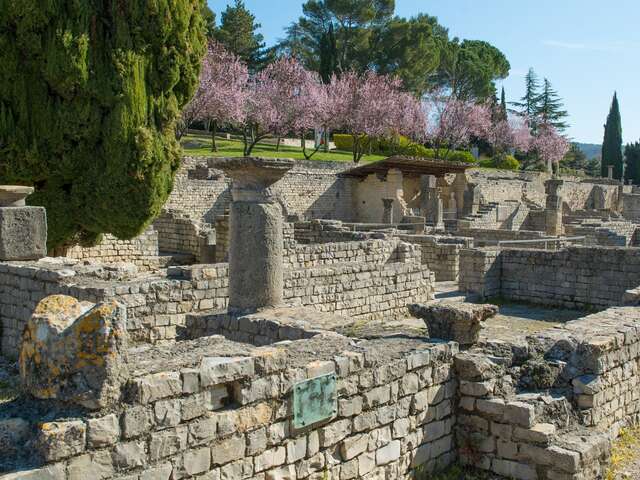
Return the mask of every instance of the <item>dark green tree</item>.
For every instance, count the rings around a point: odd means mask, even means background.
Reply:
[[[540,109],[540,84],[537,75],[531,67],[525,77],[525,93],[519,102],[512,102],[512,104],[520,114],[524,115],[532,121],[539,111]],[[532,122],[532,128],[535,126]]]
[[[557,130],[562,131],[566,130],[569,126],[565,120],[568,116],[568,112],[563,109],[563,103],[559,96],[552,86],[548,79],[544,77],[542,91],[540,94],[536,114],[537,119],[543,124],[549,124],[554,126]]]
[[[598,177],[601,172],[601,161],[600,157],[593,157],[587,161],[585,172],[588,176],[594,177]]]
[[[418,95],[424,95],[431,87],[430,78],[437,69],[440,63],[440,51],[442,46],[447,42],[446,33],[438,23],[436,18],[422,14],[409,19],[405,19],[397,17],[382,25],[375,28],[372,39],[369,63],[378,73],[395,75],[402,79],[405,88]]]
[[[208,38],[214,38],[216,27],[216,17],[215,13],[211,10],[207,4],[205,3],[202,10],[202,15],[206,30],[206,34]]]
[[[579,147],[576,143],[572,143],[569,151],[561,161],[559,165],[563,168],[578,171],[586,171],[587,165],[587,158],[583,151]]]
[[[205,26],[201,15],[203,0],[142,0],[122,2],[105,2],[96,0],[45,2],[38,0],[0,0],[0,158],[0,183],[33,185],[36,191],[27,201],[33,205],[41,205],[47,208],[49,248],[75,243],[92,244],[106,231],[124,239],[136,236],[158,215],[172,188],[174,174],[180,164],[180,149],[175,137],[175,128],[181,107],[190,99],[197,85],[201,59],[205,49]]]
[[[501,92],[500,107],[500,111],[501,119],[506,120],[508,115],[508,111],[507,106],[505,91],[504,87],[502,87]]]
[[[613,165],[613,178],[618,179],[623,179],[622,131],[621,119],[618,100],[615,92],[604,129],[604,137],[602,149],[601,176],[606,177],[608,174],[608,166]]]
[[[474,40],[459,41],[456,37],[445,45],[440,54],[440,64],[436,73],[432,78],[433,86],[445,88],[455,97],[464,100],[486,100],[496,96],[495,80],[507,78],[510,68],[510,64],[502,52],[487,42]]]
[[[261,28],[261,24],[257,23],[255,17],[245,6],[243,0],[235,0],[234,5],[229,5],[221,15],[221,24],[215,31],[214,35],[215,39],[225,46],[226,49],[239,57],[246,63],[250,70],[254,72],[260,69],[264,65],[263,50],[265,45],[263,36],[256,31]]]
[[[627,184],[630,180],[635,185],[640,185],[640,142],[635,142],[626,145],[624,154],[625,160],[625,181]]]
[[[371,56],[371,42],[375,27],[380,27],[391,20],[395,7],[395,0],[307,0],[303,5],[303,16],[288,27],[286,38],[277,45],[279,51],[295,56],[308,68],[322,73],[323,77],[353,69],[361,72],[370,66]],[[333,66],[333,71],[326,70],[328,65]]]

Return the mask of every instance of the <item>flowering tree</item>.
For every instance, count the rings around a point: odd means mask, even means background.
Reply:
[[[243,122],[245,117],[245,106],[248,96],[247,84],[249,77],[247,66],[235,55],[227,50],[219,43],[215,41],[210,41],[207,52],[203,60],[199,87],[194,97],[181,114],[185,128],[192,122],[197,120],[208,122],[211,126],[213,151],[217,151],[215,136],[218,125],[225,123],[239,124]]]
[[[363,76],[351,71],[343,74],[339,77],[334,75],[329,87],[328,102],[334,125],[352,136],[353,140],[353,160],[357,164],[369,147],[373,138],[397,134],[410,134],[417,131],[416,125],[412,122],[418,120],[420,107],[418,100],[408,94],[401,91],[401,80],[379,75],[369,70]]]
[[[468,147],[473,138],[483,138],[491,128],[491,110],[488,105],[459,100],[453,97],[445,97],[441,95],[434,95],[425,102],[425,114],[427,118],[426,138],[433,146],[436,158],[442,158],[446,159],[450,152],[457,149]]]
[[[518,150],[522,152],[528,152],[531,148],[533,139],[530,133],[527,119],[519,115],[508,115],[507,117],[496,121],[490,124],[481,137],[494,149],[496,156],[504,156],[510,150]]]
[[[532,146],[538,154],[540,158],[546,165],[549,173],[553,173],[553,165],[556,164],[556,172],[558,169],[559,163],[570,149],[570,143],[564,136],[560,135],[552,125],[548,124],[542,124],[538,126],[537,134],[533,140]]]
[[[244,132],[245,148],[245,155],[249,155],[259,141],[273,135],[280,137],[289,134],[294,134],[302,139],[304,144],[306,132],[319,125],[318,113],[321,103],[325,102],[324,88],[318,75],[305,69],[296,59],[284,57],[272,63],[254,77],[250,83],[250,94],[246,107],[246,120]]]

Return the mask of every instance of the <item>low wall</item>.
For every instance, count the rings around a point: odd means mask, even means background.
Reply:
[[[637,228],[640,228],[638,225],[630,222],[618,222],[610,221],[608,222],[586,223],[579,225],[565,225],[565,234],[568,236],[585,236],[585,245],[618,246],[633,246]]]
[[[133,341],[149,343],[175,339],[184,327],[186,314],[226,308],[228,300],[228,264],[195,265],[171,268],[142,278],[136,275],[115,278],[108,268],[97,272],[79,266],[38,262],[0,263],[0,318],[2,325],[2,354],[15,357],[23,328],[38,302],[47,295],[56,294],[70,295],[82,300],[96,302],[114,298],[128,308],[128,331]],[[383,319],[407,316],[406,304],[433,299],[433,274],[419,262],[419,252],[408,245],[393,241],[370,241],[371,250],[367,252],[367,245],[357,244],[351,251],[349,243],[340,253],[359,252],[353,257],[337,257],[329,244],[302,263],[297,261],[289,263],[290,269],[285,270],[285,300],[290,304],[310,306],[324,312],[332,312],[364,319]],[[379,256],[382,251],[386,252],[384,257]]]
[[[486,296],[500,295],[508,299],[550,305],[564,306],[569,308],[602,307],[621,305],[625,291],[636,287],[640,282],[640,249],[607,247],[569,247],[559,251],[551,251],[508,249],[466,249],[461,252],[461,290]]]
[[[210,228],[203,228],[202,224],[179,212],[169,211],[165,211],[154,221],[153,225],[158,233],[158,247],[160,252],[167,253],[176,253],[190,256],[193,263],[209,263],[214,261],[214,252],[215,246],[212,239],[213,233]]]
[[[468,246],[472,243],[472,239],[459,237],[446,237],[422,235],[404,235],[397,235],[402,241],[419,246],[421,254],[421,260],[422,264],[428,267],[435,275],[435,281],[457,281],[459,273],[459,257],[461,248]]]
[[[63,251],[55,252],[57,256],[64,256],[69,258],[107,263],[125,262],[132,263],[140,267],[150,266],[151,257],[157,257],[159,253],[158,238],[158,234],[153,227],[150,227],[139,236],[131,240],[121,240],[109,234],[105,234],[100,244],[93,247],[86,248],[78,246],[66,249]]]
[[[130,355],[135,372],[123,391],[123,400],[113,410],[97,412],[90,418],[77,416],[77,412],[63,412],[38,424],[29,417],[8,419],[33,431],[16,446],[30,464],[23,471],[3,477],[12,480],[32,478],[78,480],[86,478],[164,480],[171,478],[251,479],[340,478],[346,479],[413,478],[416,472],[429,474],[450,465],[455,459],[454,428],[454,398],[457,384],[452,377],[452,356],[458,351],[455,344],[431,344],[416,340],[391,340],[363,341],[356,349],[350,346],[351,340],[337,335],[321,341],[304,340],[281,346],[257,348],[221,340],[191,341]],[[294,428],[291,396],[297,384],[309,378],[333,374],[337,378],[336,412],[328,419],[300,429]],[[0,471],[12,470],[12,461],[3,463]],[[28,442],[35,447],[27,450],[22,444]],[[332,345],[326,350],[316,350],[321,345]]]

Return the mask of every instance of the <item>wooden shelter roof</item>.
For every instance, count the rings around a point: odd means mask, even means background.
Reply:
[[[449,173],[463,173],[474,165],[469,163],[455,162],[441,160],[420,158],[416,157],[393,156],[376,162],[364,164],[354,168],[344,171],[339,175],[349,177],[362,178],[372,174],[380,173],[385,174],[391,169],[398,169],[405,175],[415,176],[424,175],[432,175],[441,177]]]

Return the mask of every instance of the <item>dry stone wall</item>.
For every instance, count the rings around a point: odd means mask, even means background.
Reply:
[[[457,345],[427,343],[420,341],[364,341],[354,350],[349,339],[334,335],[323,340],[332,347],[319,351],[316,339],[260,348],[231,343],[216,336],[133,353],[129,361],[134,368],[122,402],[115,409],[80,418],[67,413],[56,420],[33,425],[23,418],[10,419],[36,431],[35,437],[25,436],[35,447],[28,461],[38,464],[22,472],[8,474],[4,479],[53,478],[57,480],[77,480],[92,477],[107,479],[166,480],[170,478],[279,480],[298,479],[320,480],[324,478],[373,480],[379,478],[410,479],[416,469],[429,474],[454,462],[454,399],[457,385],[452,373],[452,357],[457,351]],[[332,374],[337,378],[337,410],[331,418],[303,429],[294,429],[291,398],[294,385],[309,378]],[[13,462],[3,462],[3,469],[11,468]]]
[[[85,248],[78,246],[67,249],[58,253],[67,257],[80,260],[88,260],[107,263],[126,262],[133,263],[140,267],[149,266],[152,262],[152,257],[157,257],[159,253],[158,241],[158,232],[152,227],[150,227],[139,236],[131,240],[120,240],[109,234],[105,234],[100,244],[94,247]]]
[[[153,227],[158,233],[158,247],[160,252],[167,253],[177,253],[190,256],[192,263],[210,263],[214,261],[213,257],[215,253],[214,235],[210,227],[205,224],[204,225],[179,212],[171,211],[165,211],[153,222]]]
[[[640,250],[636,248],[594,247],[569,247],[559,251],[504,249],[466,249],[461,254],[461,289],[487,297],[501,295],[508,299],[573,308],[621,306],[626,291],[640,285]]]

